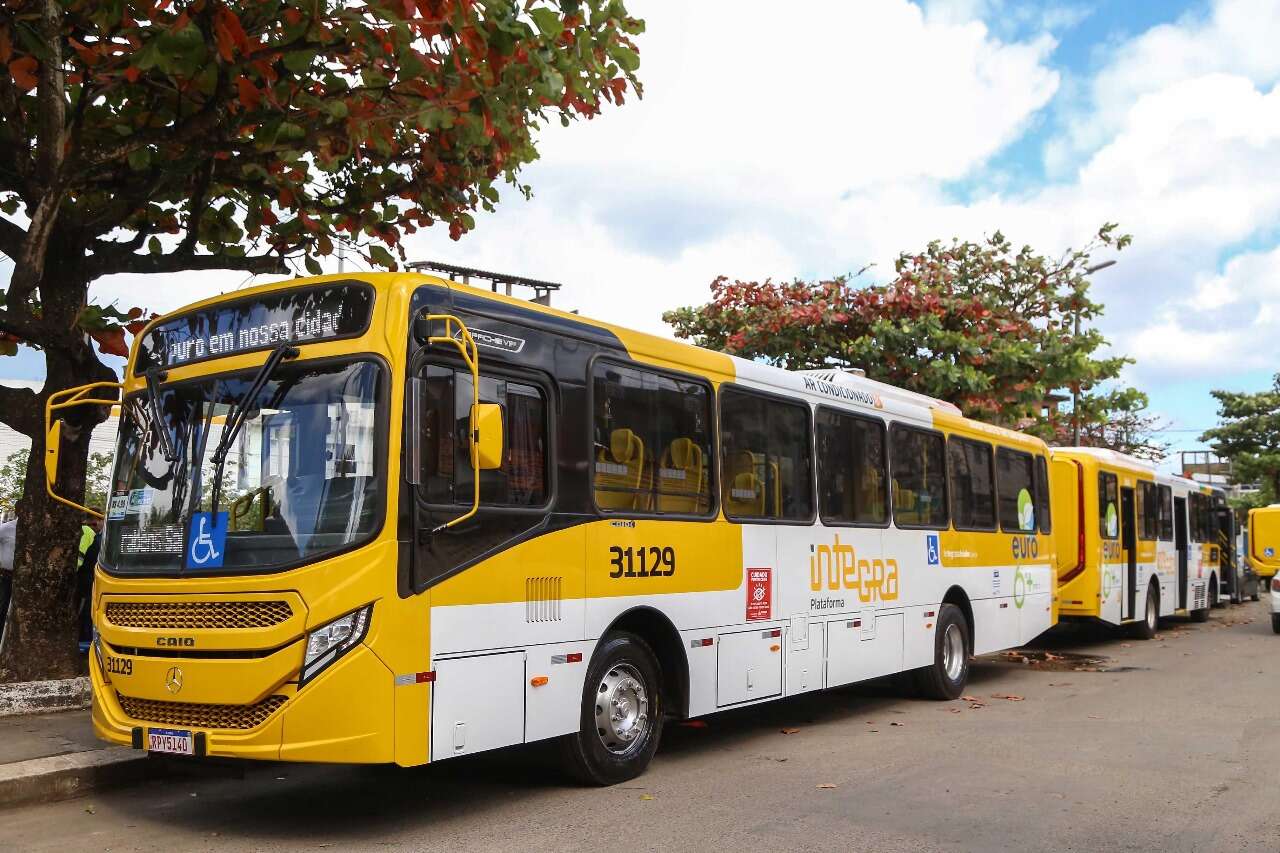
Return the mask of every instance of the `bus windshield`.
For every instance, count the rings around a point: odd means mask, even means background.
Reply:
[[[238,573],[284,568],[347,548],[374,535],[379,525],[382,498],[380,453],[384,441],[376,418],[383,372],[373,360],[281,365],[252,399],[246,401],[256,370],[160,386],[154,409],[146,393],[133,394],[123,405],[101,560],[106,569],[123,573],[179,573],[193,570]],[[225,536],[212,567],[191,565],[184,550],[187,531],[195,512],[225,513]],[[217,507],[211,507],[216,466],[212,458],[228,418],[242,404],[248,409],[223,466]],[[174,458],[169,460],[159,429],[167,430]]]

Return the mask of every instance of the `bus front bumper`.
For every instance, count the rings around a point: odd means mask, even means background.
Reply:
[[[108,742],[145,749],[149,729],[190,731],[195,755],[247,759],[355,763],[387,763],[394,760],[394,710],[392,673],[367,646],[359,645],[300,689],[295,680],[282,683],[248,704],[180,701],[181,685],[173,694],[173,701],[131,697],[120,692],[104,675],[98,655],[90,654],[93,728],[97,737]],[[209,666],[204,660],[170,659],[180,680],[197,680]]]

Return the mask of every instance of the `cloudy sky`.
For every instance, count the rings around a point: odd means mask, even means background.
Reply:
[[[1118,221],[1135,243],[1095,279],[1096,294],[1108,307],[1101,325],[1115,349],[1138,360],[1125,379],[1150,393],[1154,408],[1169,419],[1174,448],[1195,447],[1197,434],[1216,420],[1210,388],[1257,389],[1269,384],[1280,305],[1280,7],[1274,0],[1027,0],[809,0],[769,4],[752,0],[628,0],[628,7],[649,24],[641,43],[645,97],[588,123],[546,129],[541,138],[542,159],[524,174],[536,194],[529,203],[508,192],[497,214],[479,217],[477,230],[455,244],[443,232],[418,237],[414,255],[563,281],[557,304],[597,317],[669,335],[659,316],[667,308],[705,301],[712,278],[821,277],[875,265],[870,280],[886,278],[894,255],[938,237],[976,239],[997,229],[1051,254],[1086,241],[1103,221]],[[161,310],[245,283],[237,273],[101,281],[97,296]],[[0,377],[39,379],[40,358],[25,354],[0,365]]]

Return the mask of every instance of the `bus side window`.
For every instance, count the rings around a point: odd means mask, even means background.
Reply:
[[[887,521],[888,513],[886,465],[886,430],[882,421],[821,408],[815,418],[819,473],[819,510],[824,523],[882,525]]]
[[[957,530],[992,531],[996,530],[996,495],[993,465],[993,450],[990,444],[969,439],[952,436],[947,441],[949,485],[952,519]]]
[[[1171,487],[1166,485],[1159,485],[1158,490],[1159,504],[1158,535],[1159,541],[1174,541],[1174,524],[1172,494]]]
[[[1002,447],[996,453],[997,471],[997,488],[999,496],[999,516],[1003,532],[1028,533],[1037,529],[1034,493],[1034,463],[1031,454]]]
[[[945,440],[941,433],[895,423],[890,430],[890,464],[894,521],[899,527],[921,527],[942,529],[948,526]]]
[[[709,515],[712,508],[711,390],[706,383],[600,360],[593,367],[592,382],[593,428],[592,477],[595,504],[600,510],[644,514],[676,514]]]
[[[1046,534],[1052,533],[1052,526],[1050,492],[1050,482],[1048,472],[1048,464],[1046,458],[1042,456],[1036,456],[1035,485],[1035,510],[1040,532]]]
[[[794,521],[812,521],[814,507],[812,458],[810,452],[810,410],[806,404],[786,402],[726,388],[721,395],[721,430],[724,512],[729,518],[764,518]]]
[[[547,408],[544,392],[536,386],[504,378],[480,376],[480,401],[502,406],[504,443],[501,467],[480,472],[481,505],[539,507],[547,501]],[[473,472],[469,456],[470,409],[472,393],[470,374],[434,365],[426,367],[418,424],[423,436],[420,481],[430,503],[470,504],[473,493]]]
[[[1118,480],[1116,475],[1108,472],[1099,472],[1098,484],[1099,529],[1101,537],[1107,539],[1118,539],[1120,529]]]

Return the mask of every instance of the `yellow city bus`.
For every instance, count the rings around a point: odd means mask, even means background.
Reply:
[[[1058,521],[1056,549],[1060,616],[1065,620],[1088,619],[1116,626],[1130,626],[1139,637],[1150,638],[1156,633],[1160,618],[1182,613],[1199,622],[1207,618],[1210,606],[1217,606],[1223,588],[1216,516],[1221,494],[1192,480],[1160,473],[1147,461],[1101,448],[1054,448],[1051,453],[1053,468],[1053,510]]]
[[[956,698],[964,689],[971,655],[1019,646],[1053,625],[1055,584],[1047,448],[1035,438],[967,420],[948,404],[840,371],[791,372],[643,334],[433,275],[390,273],[301,278],[209,299],[155,320],[137,337],[125,371],[119,435],[94,597],[93,723],[101,739],[156,752],[300,761],[425,763],[512,744],[558,738],[568,767],[586,781],[606,785],[641,773],[657,747],[665,717],[687,718],[905,671],[927,697]],[[57,472],[58,416],[70,406],[113,396],[87,386],[51,401],[49,471]]]
[[[1255,572],[1261,580],[1269,582],[1280,569],[1280,504],[1274,504],[1269,506],[1250,509],[1248,513],[1248,532],[1249,550],[1248,557]]]

